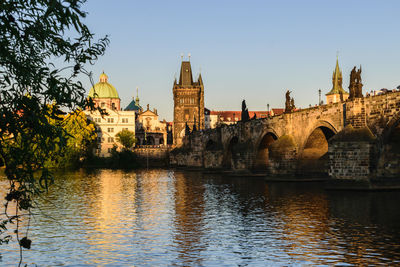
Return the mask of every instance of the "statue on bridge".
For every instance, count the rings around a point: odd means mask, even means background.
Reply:
[[[244,99],[242,102],[242,103],[241,121],[248,121],[250,118],[248,110],[246,106],[246,103]]]
[[[285,106],[285,112],[287,113],[291,112],[295,109],[294,100],[294,99],[290,97],[290,95],[291,91],[287,90],[285,97],[286,97]]]
[[[355,65],[351,72],[350,77],[350,83],[349,87],[350,93],[349,99],[361,98],[363,97],[362,92],[362,85],[363,87],[361,76],[361,71],[362,73],[361,65],[359,70],[356,70],[356,66]]]

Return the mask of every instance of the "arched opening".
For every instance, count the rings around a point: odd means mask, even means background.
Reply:
[[[234,153],[234,149],[235,147],[238,143],[239,142],[238,137],[234,136],[230,141],[228,145],[227,150],[225,155],[224,164],[223,164],[225,168],[230,169],[232,168],[232,161]]]
[[[274,134],[270,132],[269,132],[264,135],[259,144],[257,149],[255,161],[254,166],[255,169],[267,169],[267,168],[269,164],[269,148],[271,144],[277,140],[277,136]]]
[[[324,156],[328,151],[328,141],[336,134],[333,130],[329,128],[324,126],[320,126],[313,131],[308,138],[304,147],[302,155],[302,158],[313,159],[318,159]]]
[[[209,140],[206,144],[205,150],[207,151],[214,150],[216,146],[215,142],[213,140]]]
[[[146,145],[154,145],[155,143],[154,137],[152,136],[147,136],[146,141]]]
[[[164,143],[164,139],[161,137],[159,140],[159,145],[163,145]]]
[[[378,175],[385,177],[397,177],[400,172],[400,119],[392,126],[388,135],[384,143],[384,145],[379,162],[379,170]]]
[[[315,129],[309,136],[303,148],[301,155],[300,164],[300,168],[301,172],[311,173],[315,172],[320,173],[326,173],[327,169],[328,155],[327,156],[328,148],[328,141],[335,135],[335,131],[325,126],[320,126]]]

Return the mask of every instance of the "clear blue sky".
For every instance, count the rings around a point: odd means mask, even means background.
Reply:
[[[138,87],[142,107],[147,104],[158,109],[161,119],[172,120],[173,112],[172,86],[174,78],[179,72],[181,53],[191,53],[192,68],[196,78],[201,68],[205,89],[205,107],[215,110],[240,110],[242,99],[246,99],[249,110],[266,110],[267,102],[272,107],[284,107],[284,92],[290,88],[297,107],[307,107],[318,102],[318,88],[322,90],[324,96],[332,87],[331,79],[335,64],[337,51],[339,51],[339,61],[344,77],[343,87],[347,90],[350,71],[354,65],[362,65],[363,73],[364,92],[384,88],[394,88],[400,84],[400,0],[367,1],[329,1],[315,0],[243,1],[225,0],[203,1],[127,1],[88,0],[83,8],[89,13],[86,22],[98,37],[109,34],[111,42],[105,55],[91,68],[96,82],[103,69],[109,77],[109,82],[117,88],[123,108],[128,104]]]

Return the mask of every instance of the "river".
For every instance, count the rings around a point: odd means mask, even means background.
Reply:
[[[377,264],[400,265],[400,192],[345,192],[325,191],[322,183],[312,183],[266,182],[260,178],[228,177],[212,174],[155,169],[126,172],[109,170],[83,171],[58,174],[54,185],[38,202],[40,209],[34,209],[35,216],[30,223],[29,236],[33,241],[31,250],[24,250],[24,262],[30,265],[47,266],[262,266],[311,265],[372,265]],[[0,246],[0,266],[15,266],[19,259],[19,253],[15,242]],[[0,182],[0,198],[4,199],[7,183],[3,178]]]

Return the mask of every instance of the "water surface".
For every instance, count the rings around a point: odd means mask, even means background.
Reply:
[[[59,174],[51,191],[38,201],[41,209],[36,209],[34,218],[31,222],[29,236],[33,240],[32,249],[24,251],[24,262],[41,266],[101,266],[105,265],[120,266],[258,266],[273,265],[277,266],[298,265],[400,265],[400,194],[396,192],[325,192],[321,183],[268,183],[258,178],[226,177],[195,172],[186,172],[167,170],[145,170],[129,172],[101,170],[89,173],[84,171]],[[0,266],[14,265],[20,259],[15,242],[0,247]],[[0,182],[0,199],[4,199],[6,182],[3,178]]]

